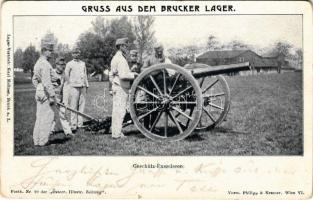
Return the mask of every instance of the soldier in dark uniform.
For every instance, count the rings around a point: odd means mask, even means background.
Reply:
[[[141,71],[143,71],[153,65],[163,63],[167,64],[171,64],[172,63],[164,54],[164,49],[162,44],[156,44],[154,47],[154,54],[150,55],[145,61],[141,69]],[[150,117],[145,117],[144,122],[145,127],[148,129],[150,128],[150,127],[156,119],[157,115],[156,111],[149,116]],[[156,74],[154,75],[156,82],[161,82],[163,79],[163,75],[161,72],[160,74]],[[155,90],[154,85],[152,84],[147,84],[146,87],[151,91]],[[167,69],[168,74],[172,75],[173,74],[173,70],[171,70]],[[152,109],[154,108],[150,108],[148,109]]]
[[[140,72],[142,65],[138,60],[138,51],[136,50],[131,50],[130,52],[129,61],[129,65],[132,72],[140,73]]]
[[[165,63],[169,64],[172,63],[168,58],[164,56],[164,49],[162,44],[156,44],[154,48],[154,54],[153,54],[146,59],[142,67],[142,71],[143,70],[153,65],[161,63]]]
[[[65,58],[60,56],[56,60],[56,68],[54,69],[54,73],[52,73],[52,77],[51,80],[54,87],[55,94],[56,100],[59,103],[63,103],[64,98],[68,97],[67,96],[67,90],[63,90],[64,88],[64,71],[66,63],[65,62]],[[57,106],[58,110],[57,111],[57,115],[60,120],[63,130],[66,136],[73,136],[71,129],[70,123],[66,117],[66,109],[63,107]],[[55,121],[54,123],[51,130],[52,132],[55,131],[55,123],[56,125]]]

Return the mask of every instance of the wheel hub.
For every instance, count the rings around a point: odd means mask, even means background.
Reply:
[[[163,110],[167,110],[169,108],[172,101],[172,98],[168,95],[164,95],[163,97],[162,95],[161,106]]]

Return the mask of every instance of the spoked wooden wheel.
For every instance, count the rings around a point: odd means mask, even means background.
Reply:
[[[230,106],[230,91],[227,83],[224,77],[220,75],[217,76],[203,77],[197,79],[201,88],[203,97],[203,110],[201,118],[197,127],[197,129],[210,129],[220,124],[225,118],[229,110]]]
[[[197,125],[201,117],[203,100],[201,90],[197,81],[190,73],[178,65],[170,64],[159,64],[150,67],[141,73],[135,80],[132,86],[130,94],[130,112],[133,122],[142,134],[149,138],[156,140],[176,141],[181,140],[190,135]]]

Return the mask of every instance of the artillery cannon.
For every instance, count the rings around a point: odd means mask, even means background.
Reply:
[[[178,141],[185,138],[189,135],[196,129],[210,129],[222,122],[230,108],[230,93],[228,85],[224,77],[220,74],[246,70],[250,70],[249,62],[229,65],[223,65],[211,67],[207,65],[196,63],[185,66],[184,68],[173,64],[158,64],[150,67],[142,72],[135,80],[130,91],[129,107],[131,118],[133,122],[141,133],[147,137],[156,140]]]
[[[129,98],[129,108],[130,116],[126,117],[124,121],[123,127],[127,126],[134,123],[140,132],[150,139],[157,140],[176,141],[184,139],[188,136],[195,130],[210,129],[221,123],[229,111],[230,105],[230,91],[227,83],[225,79],[221,74],[241,71],[246,70],[250,70],[249,62],[235,64],[215,66],[213,67],[203,64],[197,63],[187,65],[183,67],[173,64],[160,64],[154,65],[143,71],[134,81],[131,88]],[[97,131],[101,129],[109,130],[111,126],[111,116],[101,120],[69,108],[66,108],[88,119],[84,124],[87,126],[87,130]],[[62,103],[57,105],[65,107]]]

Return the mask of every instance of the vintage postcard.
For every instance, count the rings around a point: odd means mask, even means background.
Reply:
[[[56,199],[66,198],[71,199],[308,199],[312,197],[312,19],[312,5],[305,1],[125,1],[9,1],[2,4],[1,15],[1,195],[6,198],[37,199],[41,198]]]

